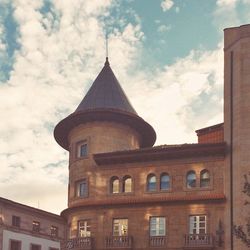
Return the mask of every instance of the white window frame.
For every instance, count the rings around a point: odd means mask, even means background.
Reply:
[[[79,237],[91,237],[91,229],[90,220],[81,220],[79,221],[78,222],[78,233]]]
[[[207,232],[207,215],[190,215],[189,218],[189,234],[206,234]],[[203,230],[205,231],[201,233],[201,230]]]
[[[126,218],[115,218],[117,219],[113,219],[113,236],[127,236],[128,234],[128,219]]]
[[[162,216],[156,217],[158,216],[152,216],[154,217],[150,217],[149,227],[150,235],[151,237],[158,236],[166,236],[166,217]]]
[[[88,183],[87,179],[84,179],[77,181],[76,186],[76,196],[79,197],[88,197]],[[83,188],[81,187],[85,187],[85,189]]]

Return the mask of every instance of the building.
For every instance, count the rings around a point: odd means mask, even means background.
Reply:
[[[57,215],[38,209],[15,202],[2,198],[0,198],[0,250],[59,250],[62,243],[65,237],[65,222],[61,216]]]
[[[250,248],[250,211],[249,206],[250,184],[248,180],[250,172],[250,100],[250,24],[225,30],[224,51],[225,55],[224,86],[224,123],[197,130],[198,143],[190,144],[154,146],[156,134],[152,126],[140,117],[130,103],[113,72],[107,58],[104,66],[88,92],[74,112],[57,124],[54,131],[55,138],[59,145],[69,152],[69,171],[68,208],[61,212],[61,216],[66,222],[59,225],[65,228],[65,242],[61,240],[61,249],[79,250],[84,249],[127,249],[144,250],[148,249],[189,250],[197,249],[202,250],[216,249],[221,250],[245,250]]]

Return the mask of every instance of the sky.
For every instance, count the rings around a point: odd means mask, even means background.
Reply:
[[[67,207],[68,153],[55,142],[52,131],[57,123],[75,110],[103,66],[105,59],[105,36],[108,35],[109,47],[109,61],[114,72],[138,114],[153,126],[157,134],[156,145],[167,144],[194,143],[198,141],[194,130],[223,122],[223,28],[250,23],[250,0],[83,0],[0,0],[0,153],[1,172],[0,177],[0,196],[58,214]]]

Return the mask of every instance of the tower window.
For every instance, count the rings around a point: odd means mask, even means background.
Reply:
[[[203,187],[209,187],[210,185],[210,175],[208,170],[205,169],[201,171],[200,178],[200,186]]]
[[[87,197],[88,195],[88,184],[87,179],[85,179],[78,181],[76,184],[76,196],[79,197]]]
[[[83,157],[87,156],[88,152],[88,147],[86,141],[82,141],[82,142],[77,143],[77,157]]]
[[[186,180],[187,188],[192,188],[196,187],[196,175],[194,171],[189,171],[187,174]]]
[[[123,185],[122,190],[125,194],[126,193],[132,192],[132,178],[129,176],[125,176],[123,179]]]
[[[150,174],[147,178],[147,191],[156,191],[157,186],[156,185],[156,176],[154,174]]]
[[[160,178],[160,190],[169,190],[170,188],[170,178],[168,174],[164,173],[163,173]]]
[[[111,187],[111,193],[116,194],[114,193],[119,193],[119,188],[120,190],[119,185],[120,187],[119,182],[119,178],[115,176],[114,175],[111,179],[110,185]]]

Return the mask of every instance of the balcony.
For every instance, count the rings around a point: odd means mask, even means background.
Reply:
[[[215,247],[214,242],[213,236],[210,234],[187,234],[189,235],[185,235],[185,242],[184,249],[212,249]]]
[[[92,248],[92,238],[90,237],[78,237],[80,238],[75,238],[71,239],[66,242],[66,246],[65,249],[67,250],[71,249],[69,250],[75,250],[82,249],[91,250]]]
[[[110,237],[106,237],[105,244],[106,244],[106,248],[116,248],[132,249],[132,244],[133,240],[132,236],[108,236]]]
[[[166,237],[164,236],[150,236],[149,241],[150,248],[151,247],[165,247],[166,245]]]

